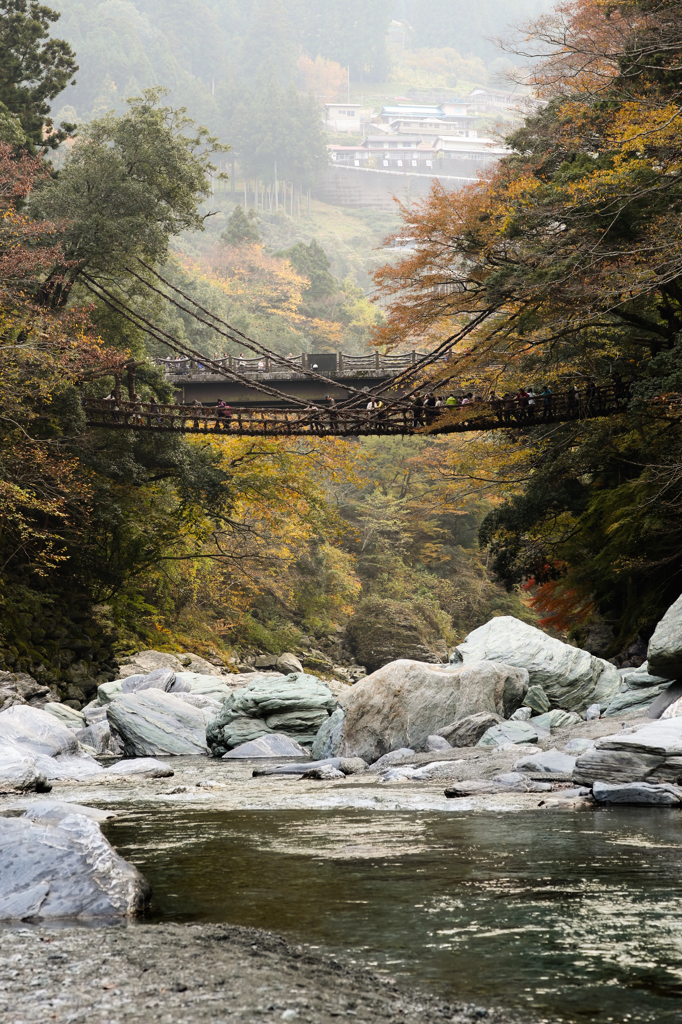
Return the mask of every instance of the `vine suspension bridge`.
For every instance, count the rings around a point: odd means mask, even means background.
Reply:
[[[286,357],[273,352],[218,317],[139,259],[139,271],[127,268],[142,285],[221,337],[253,353],[253,357],[235,356],[209,358],[130,307],[125,300],[86,274],[83,281],[93,295],[130,323],[175,353],[176,359],[157,360],[174,379],[175,403],[142,402],[135,390],[135,363],[127,365],[128,402],[121,398],[122,373],[117,376],[113,394],[106,399],[83,398],[83,406],[89,426],[111,429],[204,434],[209,432],[259,437],[292,436],[339,436],[437,434],[528,428],[539,423],[564,422],[616,414],[628,407],[628,388],[621,383],[590,384],[580,395],[574,389],[533,396],[463,396],[457,385],[457,362],[453,347],[487,319],[488,310],[472,317],[467,325],[428,354],[347,356],[325,353],[318,356]],[[213,396],[216,405],[197,398],[187,403],[186,388],[198,388],[209,398],[208,386],[231,389],[239,400],[229,405]],[[451,397],[447,404],[434,405],[436,388]],[[438,364],[438,380],[429,381],[424,372]],[[244,399],[255,391],[261,403]],[[667,411],[667,403],[660,401],[657,411]],[[426,388],[430,393],[426,400],[420,396]]]

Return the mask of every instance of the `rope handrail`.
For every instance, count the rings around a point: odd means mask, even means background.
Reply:
[[[618,383],[606,385],[591,384],[580,393],[573,389],[554,393],[546,391],[538,395],[528,394],[464,398],[462,404],[436,406],[397,398],[389,406],[369,400],[368,407],[340,408],[333,404],[300,406],[205,406],[199,403],[183,405],[155,402],[117,402],[112,398],[81,400],[90,426],[136,429],[162,429],[183,432],[206,432],[210,430],[254,436],[290,436],[310,434],[337,436],[368,434],[420,434],[526,428],[549,422],[564,422],[615,414],[625,410],[630,402],[628,385]],[[648,404],[651,410],[679,414],[680,396],[667,396]]]

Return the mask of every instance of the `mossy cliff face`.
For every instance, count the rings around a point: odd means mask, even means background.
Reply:
[[[396,659],[407,659],[430,663],[437,663],[446,660],[447,652],[445,640],[440,634],[437,625],[420,614],[418,609],[407,603],[367,597],[360,605],[347,627],[347,638],[356,659],[371,672]]]
[[[117,665],[112,646],[118,635],[101,610],[92,607],[86,597],[69,592],[66,587],[56,592],[35,592],[23,587],[17,587],[0,594],[0,669],[26,673],[57,691],[62,700],[74,700],[81,704],[89,700],[99,684],[115,677]]]

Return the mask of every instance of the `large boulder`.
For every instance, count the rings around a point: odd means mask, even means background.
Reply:
[[[51,788],[44,774],[39,771],[35,759],[21,754],[17,750],[10,748],[0,749],[0,794],[30,792],[48,792]]]
[[[612,699],[603,712],[603,717],[613,717],[631,714],[643,714],[648,710],[658,696],[669,688],[670,683],[666,681],[652,687],[625,688]]]
[[[230,750],[223,755],[223,759],[258,759],[262,758],[303,757],[308,755],[308,751],[294,740],[283,734],[274,733],[269,735],[264,735],[257,739],[240,745]]]
[[[615,667],[608,662],[583,650],[566,644],[511,616],[497,617],[470,633],[456,651],[465,665],[483,660],[499,662],[528,671],[531,686],[541,686],[554,708],[581,711],[594,702],[607,703],[619,692],[621,680]]]
[[[596,781],[615,783],[637,782],[646,780],[676,783],[682,779],[682,717],[653,721],[635,730],[602,737],[597,740],[594,747],[583,754],[577,759],[573,775],[574,780],[584,785],[591,785]]]
[[[269,676],[255,675],[246,687],[233,692],[224,703],[221,713],[211,722],[207,732],[207,741],[213,755],[221,757],[232,748],[270,733],[283,733],[303,744],[312,744],[319,729],[326,721],[337,704],[329,688],[316,677],[305,673],[292,673],[287,676]]]
[[[453,747],[475,746],[487,730],[503,721],[501,716],[492,712],[480,712],[468,716],[438,730],[438,735],[444,738]]]
[[[399,660],[378,670],[350,689],[342,698],[345,715],[343,733],[338,752],[342,756],[359,756],[371,763],[386,753],[400,747],[423,749],[428,736],[435,734],[445,726],[482,711],[508,716],[522,703],[528,684],[527,672],[503,664],[484,662],[454,667],[433,665],[407,660]]]
[[[647,656],[648,671],[654,674],[673,679],[682,679],[682,595],[670,607],[657,625],[648,645]]]
[[[39,773],[49,780],[84,780],[101,772],[102,768],[84,749],[73,731],[54,716],[37,708],[15,705],[0,713],[0,748],[5,752],[14,751],[35,761]]]
[[[0,920],[67,918],[92,919],[131,917],[141,911],[149,895],[149,887],[136,868],[117,855],[92,819],[82,814],[70,814],[53,824],[36,823],[24,818],[0,818]]]
[[[206,742],[206,728],[212,716],[200,708],[196,708],[171,694],[158,689],[151,689],[132,693],[120,694],[107,707],[109,724],[122,741],[124,753],[127,757],[138,757],[162,755],[203,755],[208,753]]]
[[[341,746],[344,728],[345,714],[342,708],[337,708],[319,729],[311,748],[311,755],[313,759],[318,760],[330,757],[336,756]]]

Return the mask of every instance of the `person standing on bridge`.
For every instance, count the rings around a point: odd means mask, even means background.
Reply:
[[[551,419],[553,406],[553,393],[549,385],[545,385],[540,396],[543,401],[543,419],[547,420]]]
[[[413,421],[415,427],[424,425],[424,401],[420,393],[417,392],[413,400]]]
[[[330,430],[334,433],[338,430],[338,411],[335,399],[331,396],[327,394],[326,398],[328,403],[328,413]]]
[[[526,391],[527,399],[527,414],[529,422],[535,422],[536,403],[537,397],[531,385]]]

